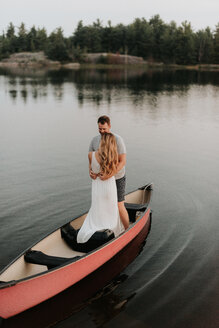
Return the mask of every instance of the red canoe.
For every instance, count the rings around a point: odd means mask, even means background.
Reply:
[[[74,245],[70,245],[71,240],[67,240],[63,234],[66,226],[70,226],[73,231],[80,228],[87,214],[85,214],[72,220],[66,225],[56,230],[31,247],[31,249],[26,250],[4,269],[0,274],[0,317],[5,319],[11,317],[47,300],[81,281],[91,274],[94,275],[97,270],[120,254],[123,249],[127,247],[139,234],[144,234],[144,240],[149,233],[151,221],[151,211],[149,206],[152,190],[152,183],[127,194],[125,200],[130,220],[130,227],[124,232],[116,238],[109,236],[108,241],[92,250],[89,250],[90,244],[87,251],[83,249],[83,252]],[[130,263],[128,260],[122,269]]]

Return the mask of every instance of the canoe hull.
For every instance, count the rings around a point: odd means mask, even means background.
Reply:
[[[21,328],[30,326],[33,328],[44,328],[52,325],[69,317],[74,313],[79,311],[88,304],[93,298],[96,299],[97,295],[102,295],[106,289],[107,294],[112,292],[116,287],[119,284],[128,276],[119,274],[136,258],[143,248],[145,241],[150,229],[150,220],[148,220],[145,226],[137,236],[110,260],[92,273],[74,285],[55,296],[24,312],[23,312],[4,321],[4,327],[7,328],[14,328],[12,327]]]
[[[132,241],[143,231],[145,232],[145,238],[148,234],[150,223],[150,209],[147,209],[143,216],[130,228],[123,234],[107,244],[103,247],[98,249],[77,261],[46,272],[20,281],[13,286],[7,287],[0,290],[0,316],[5,319],[16,315],[47,300],[81,281],[86,277],[93,273],[110,261],[124,249]],[[112,278],[126,267],[130,262],[128,255],[127,256],[127,264],[125,261],[122,268],[111,274]]]

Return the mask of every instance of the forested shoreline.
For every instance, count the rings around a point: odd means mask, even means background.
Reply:
[[[161,62],[165,64],[191,65],[204,64],[219,64],[219,22],[212,31],[209,27],[194,32],[191,23],[185,21],[179,26],[173,21],[167,24],[161,18],[157,15],[148,20],[144,18],[137,18],[129,25],[119,24],[112,26],[110,20],[105,27],[99,19],[91,25],[84,25],[81,20],[73,33],[70,37],[65,37],[61,26],[48,35],[46,28],[37,28],[34,26],[28,30],[22,22],[17,29],[12,22],[0,36],[0,60],[7,58],[13,53],[24,52],[32,52],[43,51],[50,60],[54,60],[62,62],[73,62],[71,61],[84,62],[85,54],[92,53],[114,53],[141,57],[145,60],[151,62]],[[100,63],[106,63],[106,57],[100,57]]]

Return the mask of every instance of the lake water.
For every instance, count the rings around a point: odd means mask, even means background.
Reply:
[[[127,146],[127,192],[149,182],[154,182],[152,230],[142,253],[124,272],[128,278],[108,294],[97,301],[92,302],[79,312],[54,325],[56,327],[76,327],[119,327],[182,328],[187,327],[216,328],[219,303],[218,247],[219,229],[219,72],[143,70],[139,69],[89,70],[82,69],[75,71],[0,71],[0,230],[0,270],[25,248],[56,227],[88,209],[90,205],[90,180],[88,174],[87,153],[90,140],[97,132],[97,118],[103,114],[110,115],[112,123],[112,131],[122,136]]]

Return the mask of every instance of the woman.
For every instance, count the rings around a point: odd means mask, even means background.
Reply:
[[[117,173],[118,157],[116,138],[112,133],[104,133],[101,137],[100,145],[98,151],[89,153],[89,171],[93,171],[96,175],[96,179],[92,179],[92,198],[91,207],[80,230],[79,231],[77,237],[77,243],[85,243],[96,231],[104,229],[110,229],[114,231],[115,236],[119,235],[124,229],[119,216],[117,201],[117,190],[115,181],[115,177],[110,175]],[[100,178],[101,174],[111,176],[109,179],[103,181]]]

